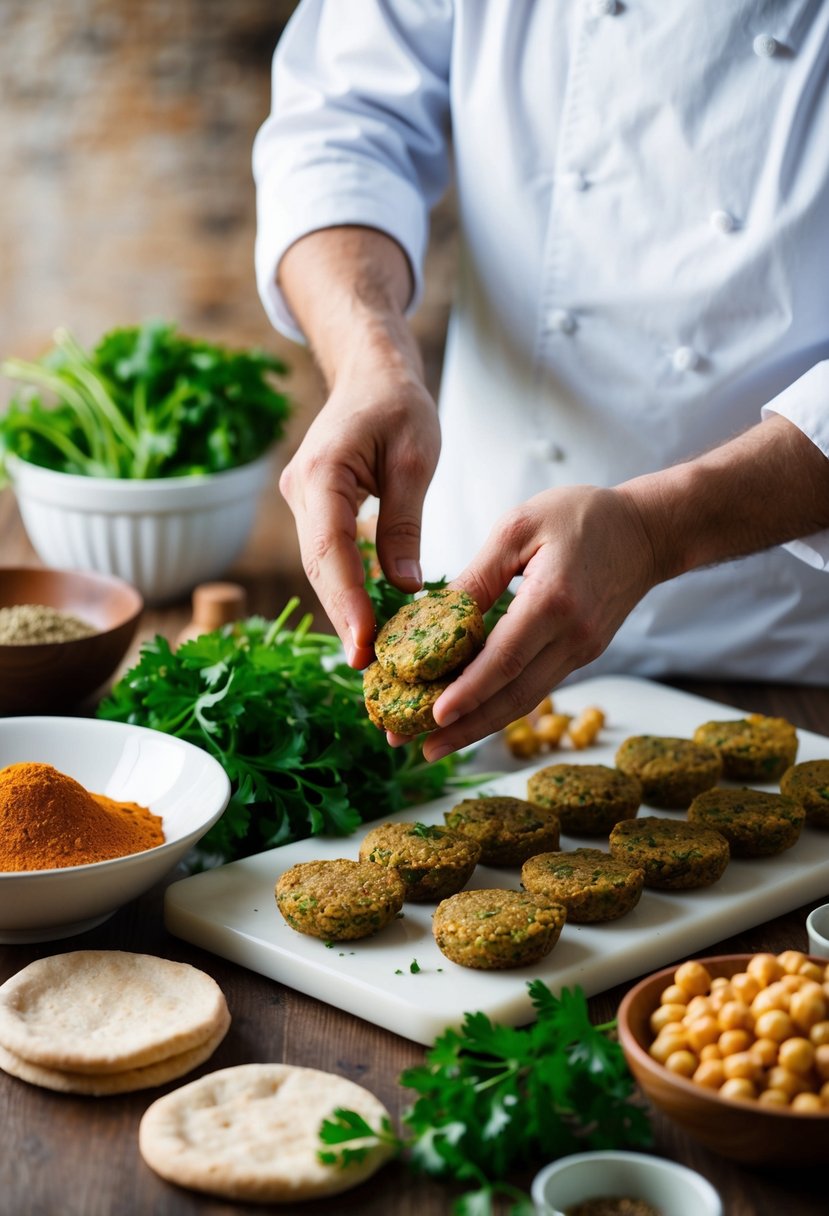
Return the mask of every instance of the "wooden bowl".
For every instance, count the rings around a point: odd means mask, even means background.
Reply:
[[[143,598],[133,586],[114,576],[95,573],[28,567],[2,567],[0,571],[0,608],[23,604],[38,604],[72,613],[95,627],[95,634],[70,641],[18,645],[0,644],[0,715],[61,712],[78,706],[109,679],[124,656],[134,636],[143,607]]]
[[[829,1143],[829,1113],[810,1113],[766,1106],[754,1101],[730,1099],[672,1072],[651,1057],[647,1050],[654,1037],[648,1021],[660,1002],[660,994],[672,981],[676,965],[661,970],[641,980],[626,993],[618,1009],[618,1036],[628,1064],[640,1087],[655,1108],[682,1127],[686,1134],[719,1154],[745,1164],[781,1167],[824,1164]],[[732,975],[745,970],[752,954],[714,956],[700,959],[713,978]],[[826,959],[814,958],[815,962],[825,966]]]

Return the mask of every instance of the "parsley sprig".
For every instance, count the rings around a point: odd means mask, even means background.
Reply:
[[[28,462],[65,472],[90,476],[140,479],[220,472],[251,462],[282,436],[292,405],[278,387],[277,378],[287,371],[286,365],[273,354],[256,350],[233,350],[179,333],[173,324],[150,320],[142,325],[111,330],[88,352],[63,327],[54,333],[54,346],[36,363],[10,358],[0,364],[0,373],[26,386],[15,394],[0,422],[0,463],[5,452],[12,452]]]
[[[634,1100],[635,1084],[614,1034],[615,1022],[593,1026],[582,989],[563,989],[557,998],[540,979],[527,985],[537,1020],[528,1027],[514,1028],[494,1023],[484,1013],[466,1013],[461,1030],[447,1029],[427,1052],[424,1064],[404,1071],[399,1081],[418,1095],[403,1117],[406,1135],[397,1135],[387,1121],[375,1130],[354,1112],[338,1109],[320,1126],[321,1162],[343,1166],[378,1143],[392,1146],[416,1170],[462,1183],[468,1188],[454,1205],[455,1216],[491,1216],[496,1194],[511,1198],[513,1216],[528,1216],[533,1210],[529,1197],[510,1181],[517,1172],[572,1152],[626,1145],[644,1147],[652,1141],[647,1113]]]

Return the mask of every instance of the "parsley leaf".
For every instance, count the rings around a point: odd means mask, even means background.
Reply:
[[[491,1216],[495,1195],[502,1194],[512,1199],[511,1216],[529,1216],[533,1209],[529,1197],[509,1181],[516,1172],[572,1152],[619,1146],[647,1147],[652,1141],[646,1111],[635,1101],[635,1083],[613,1032],[616,1023],[593,1027],[582,989],[563,989],[558,997],[538,979],[527,985],[537,1018],[529,1027],[515,1028],[494,1023],[483,1012],[467,1013],[461,1029],[447,1029],[427,1051],[424,1064],[405,1070],[399,1081],[418,1096],[403,1116],[405,1134],[397,1137],[384,1128],[385,1143],[393,1145],[416,1170],[469,1185],[454,1207],[455,1216]],[[335,1127],[327,1120],[319,1131],[328,1164],[345,1164],[349,1123],[360,1116],[339,1110]],[[354,1135],[366,1138],[365,1128],[357,1128]]]

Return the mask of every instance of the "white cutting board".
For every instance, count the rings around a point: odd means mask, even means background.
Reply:
[[[552,953],[538,965],[509,971],[479,972],[453,964],[439,952],[430,930],[433,905],[405,904],[403,916],[372,939],[329,945],[288,928],[275,906],[274,885],[282,872],[299,861],[357,856],[363,829],[351,837],[318,837],[277,848],[182,880],[168,887],[165,905],[166,926],[174,935],[417,1042],[428,1044],[447,1026],[460,1026],[466,1011],[483,1011],[502,1024],[521,1025],[533,1019],[526,983],[538,976],[554,991],[579,985],[588,996],[670,963],[829,893],[829,832],[805,828],[797,845],[776,858],[731,861],[722,879],[710,888],[681,894],[646,890],[636,908],[622,919],[602,925],[566,925]],[[578,752],[562,747],[481,786],[487,791],[526,797],[526,776],[546,764],[570,761],[613,765],[617,746],[629,735],[647,733],[688,737],[702,721],[743,717],[745,712],[639,679],[609,676],[571,685],[555,693],[556,710],[573,713],[593,704],[604,709],[607,721],[596,745]],[[465,789],[391,818],[443,824],[443,812],[475,791]],[[479,866],[469,887],[519,887],[519,870]],[[829,739],[800,729],[798,761],[829,758]],[[481,749],[490,769],[513,767],[501,737],[493,737]],[[562,837],[560,848],[607,847],[606,838]],[[639,812],[683,818],[685,814],[643,807]],[[756,787],[778,792],[776,784]],[[414,959],[421,970],[409,970]]]

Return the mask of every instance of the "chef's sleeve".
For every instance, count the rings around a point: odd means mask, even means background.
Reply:
[[[774,412],[797,426],[829,459],[829,359],[818,363],[762,408],[763,418]],[[829,570],[829,529],[788,543],[784,547],[796,557],[817,569]]]
[[[449,76],[453,4],[446,0],[303,0],[285,27],[272,60],[272,111],[257,134],[252,154],[257,206],[255,261],[258,292],[273,326],[298,342],[303,338],[276,281],[280,258],[293,243],[311,231],[338,225],[360,225],[379,229],[399,243],[409,260],[415,285],[408,309],[413,312],[422,294],[422,271],[429,230],[429,212],[448,186],[450,169]]]

